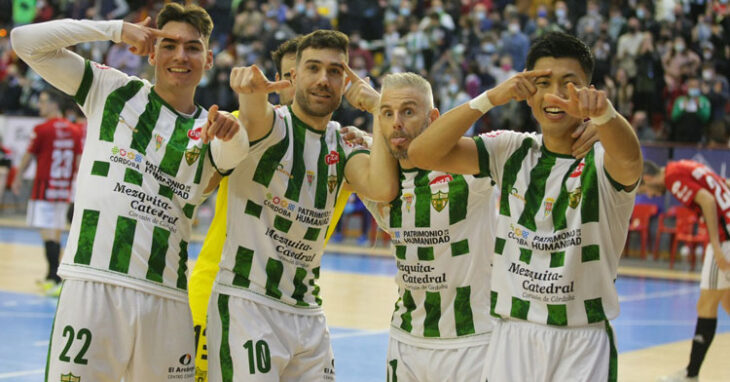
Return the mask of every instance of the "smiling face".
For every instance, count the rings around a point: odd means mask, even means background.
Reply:
[[[578,60],[571,58],[542,57],[536,61],[533,70],[551,69],[551,75],[537,77],[535,81],[537,92],[526,100],[532,110],[532,113],[545,133],[564,133],[572,130],[582,123],[581,119],[569,115],[560,108],[544,100],[546,94],[553,94],[565,99],[568,98],[567,84],[571,83],[577,88],[589,86],[587,76]]]
[[[423,132],[438,115],[438,110],[429,108],[425,93],[413,87],[404,86],[395,88],[384,88],[382,92],[378,117],[383,134],[392,155],[399,160],[407,160],[407,152],[410,142]]]
[[[174,94],[186,94],[180,90],[194,91],[200,82],[204,72],[212,66],[213,60],[213,53],[207,49],[207,43],[199,31],[188,23],[176,21],[170,21],[163,26],[162,30],[180,36],[179,41],[166,38],[158,40],[154,51],[149,57],[150,64],[155,66],[156,87],[163,88]]]
[[[344,52],[333,49],[325,49],[307,48],[302,51],[292,78],[295,89],[295,98],[294,103],[305,113],[314,117],[327,117],[340,105],[345,85],[345,66],[348,58]]]

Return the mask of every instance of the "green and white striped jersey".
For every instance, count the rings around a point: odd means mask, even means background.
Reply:
[[[544,146],[540,135],[527,134],[505,131],[475,137],[479,155],[480,174],[492,176],[500,190],[493,265],[491,313],[499,317],[518,319],[555,326],[580,326],[615,318],[619,312],[618,296],[614,285],[619,258],[625,242],[630,217],[633,207],[635,192],[622,191],[622,187],[608,176],[604,168],[604,148],[598,143],[582,160],[549,152]]]
[[[299,314],[306,312],[321,314],[321,301],[317,284],[326,231],[329,226],[338,192],[345,181],[344,173],[346,162],[354,155],[368,152],[344,142],[339,132],[339,123],[330,122],[325,131],[317,131],[298,119],[288,106],[276,108],[273,128],[267,136],[251,144],[248,156],[235,168],[228,181],[228,208],[227,239],[224,246],[219,273],[214,287],[216,291],[238,296]]]
[[[87,61],[83,80],[75,97],[88,119],[86,140],[78,174],[74,217],[59,274],[64,277],[99,281],[133,288],[165,297],[187,301],[187,248],[191,233],[191,222],[196,206],[203,201],[203,191],[214,170],[199,134],[207,118],[207,111],[199,107],[194,116],[188,117],[177,112],[157,95],[149,81],[129,76],[115,69]]]
[[[396,281],[399,295],[391,321],[391,336],[404,343],[427,348],[449,348],[488,343],[493,324],[489,314],[490,298],[489,291],[493,242],[494,218],[491,178],[468,175],[454,175],[441,172],[413,169],[400,171],[401,190],[398,197],[387,206],[365,200],[367,207],[376,219],[380,227],[390,234],[397,267]]]

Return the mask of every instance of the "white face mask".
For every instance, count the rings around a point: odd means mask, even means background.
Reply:
[[[519,24],[514,23],[510,23],[512,24],[509,24],[509,31],[512,33],[518,33],[520,30]]]
[[[705,81],[709,81],[713,79],[714,78],[714,74],[713,71],[709,70],[706,70],[702,71],[702,77]]]

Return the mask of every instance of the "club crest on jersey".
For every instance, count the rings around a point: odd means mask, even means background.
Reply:
[[[544,216],[546,217],[550,215],[552,211],[555,200],[555,199],[549,197],[545,199],[544,204]]]
[[[517,188],[515,188],[513,187],[510,193],[510,195],[522,201],[523,202],[525,202],[525,200],[524,196],[520,195],[518,192]]]
[[[201,136],[202,132],[202,126],[194,129],[189,130],[187,133],[188,138],[192,139],[193,140],[199,140]]]
[[[437,191],[437,192],[431,194],[431,203],[434,208],[437,212],[439,212],[443,210],[447,204],[449,200],[448,193],[445,193],[441,191]]]
[[[157,134],[155,134],[155,149],[156,151],[159,150],[164,140],[164,139],[161,135]]]
[[[71,373],[67,373],[69,374],[61,374],[60,378],[60,382],[81,382],[81,378],[80,376],[76,376]]]
[[[412,193],[406,193],[402,195],[401,198],[406,204],[406,208],[409,213],[411,208],[411,207],[414,196]]]
[[[327,165],[332,165],[337,163],[341,160],[340,159],[339,153],[333,150],[330,153],[325,156],[325,161]]]
[[[582,174],[585,164],[582,162],[578,164],[578,165],[575,169],[571,174],[570,177],[573,178],[580,176]]]
[[[282,162],[278,163],[276,170],[281,173],[285,175],[290,179],[293,179],[293,175],[285,169],[285,166]]]
[[[337,176],[335,175],[329,175],[327,185],[328,185],[328,189],[330,193],[334,191],[336,187],[338,182],[337,180]]]
[[[188,165],[191,165],[197,161],[200,155],[201,151],[201,149],[197,146],[193,146],[191,147],[185,151],[185,158]]]
[[[581,187],[579,187],[569,193],[569,206],[574,209],[577,208],[580,203],[582,195],[582,192]]]
[[[309,170],[307,170],[306,173],[307,179],[309,186],[311,186],[313,182],[314,178],[315,175],[313,171]]]

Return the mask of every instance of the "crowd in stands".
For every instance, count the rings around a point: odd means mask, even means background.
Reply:
[[[436,103],[442,113],[466,101],[523,69],[530,41],[548,31],[561,30],[575,34],[592,47],[597,61],[592,83],[608,92],[617,110],[630,119],[642,141],[685,142],[713,147],[728,147],[729,124],[727,119],[730,65],[730,8],[727,0],[596,1],[574,0],[543,1],[467,0],[200,0],[216,22],[210,44],[215,55],[215,66],[206,76],[197,95],[202,106],[217,104],[224,110],[236,109],[237,101],[228,85],[228,75],[233,66],[258,64],[272,80],[275,69],[269,53],[290,37],[320,29],[336,28],[351,36],[350,65],[361,76],[368,76],[376,85],[382,75],[390,72],[415,71],[427,77],[434,86]],[[46,84],[12,54],[8,35],[13,26],[59,18],[124,19],[135,23],[155,14],[164,2],[132,0],[0,0],[0,114],[32,115],[37,112],[37,95]],[[152,75],[146,60],[129,52],[123,44],[91,43],[76,47],[84,56],[147,79]],[[475,125],[472,134],[501,128],[532,132],[536,127],[525,103],[514,103],[490,112]],[[365,128],[369,125],[369,116],[345,105],[335,116],[335,120]]]
[[[727,79],[730,71],[730,9],[726,1],[599,1],[395,0],[305,1],[210,0],[202,2],[216,22],[211,42],[216,64],[205,78],[198,93],[198,102],[204,106],[218,104],[224,110],[236,109],[237,101],[228,85],[228,75],[233,66],[257,64],[272,78],[275,69],[268,53],[290,37],[323,28],[338,28],[351,37],[350,64],[362,77],[369,76],[375,84],[385,72],[416,71],[430,79],[435,88],[437,105],[443,113],[524,69],[529,42],[546,31],[563,30],[576,34],[593,48],[597,64],[592,83],[609,93],[611,101],[621,113],[630,118],[641,140],[698,143],[711,147],[728,147],[729,125],[726,115],[730,90]],[[12,115],[36,115],[37,96],[46,84],[14,56],[10,48],[9,31],[13,26],[64,17],[106,19],[122,18],[135,23],[155,14],[163,3],[158,1],[95,0],[87,1],[0,0],[0,113]],[[146,60],[131,53],[124,44],[86,43],[76,48],[84,56],[141,77],[150,78],[152,74]],[[492,111],[475,126],[472,133],[501,129],[532,131],[535,127],[525,103],[514,103]],[[346,106],[337,111],[336,120],[363,128],[369,127],[369,115]]]

